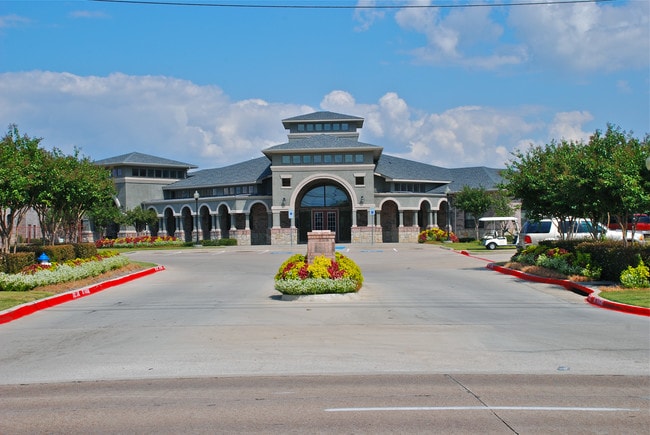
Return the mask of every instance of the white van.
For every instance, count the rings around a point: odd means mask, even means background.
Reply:
[[[560,224],[558,220],[554,218],[552,219],[542,219],[538,221],[528,221],[524,224],[520,233],[517,239],[517,246],[522,248],[531,245],[537,245],[540,241],[549,240],[560,240],[563,232],[565,238],[578,239],[588,239],[593,238],[593,225],[590,220],[584,219],[576,219],[573,223],[573,231],[569,233],[570,223],[567,221],[562,222],[562,232],[560,232]],[[600,238],[603,234],[606,239],[613,240],[622,240],[622,231],[607,230],[603,225],[598,224],[597,233]],[[643,234],[634,234],[634,242],[644,242],[644,238]],[[628,230],[627,237],[631,241],[632,232]]]

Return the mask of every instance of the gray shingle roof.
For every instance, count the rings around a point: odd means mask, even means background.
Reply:
[[[163,158],[136,152],[133,152],[121,155],[100,160],[94,162],[95,165],[104,166],[131,165],[135,165],[149,167],[154,167],[181,168],[186,169],[197,168],[197,166],[190,164],[173,160]]]
[[[405,159],[383,154],[380,158],[376,168],[375,172],[391,180],[404,180],[425,181],[448,182],[453,178],[449,169]]]
[[[266,148],[263,152],[267,155],[267,152],[286,151],[312,150],[322,149],[326,150],[343,149],[362,148],[366,149],[371,148],[381,151],[382,147],[377,146],[360,142],[353,138],[343,137],[325,134],[318,134],[299,139],[291,140],[289,142]]]
[[[249,184],[255,184],[266,178],[271,176],[270,162],[268,158],[264,157],[258,158],[220,168],[201,170],[188,174],[188,178],[177,182],[163,188],[165,190],[173,190],[178,189],[236,185]]]
[[[498,169],[485,167],[469,167],[465,168],[453,168],[449,170],[452,182],[448,186],[452,192],[460,192],[464,186],[468,186],[472,188],[477,188],[482,187],[489,191],[498,189],[497,185],[503,181],[501,174],[502,169]],[[435,192],[443,193],[447,186],[443,186],[435,190]]]
[[[353,116],[337,113],[326,111],[321,111],[289,118],[282,120],[283,123],[288,122],[294,122],[307,121],[311,122],[322,121],[341,121],[345,120],[354,121],[363,121],[364,118]]]

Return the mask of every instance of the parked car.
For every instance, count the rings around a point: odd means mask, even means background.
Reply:
[[[528,221],[524,224],[517,240],[517,246],[522,248],[531,245],[537,245],[540,241],[551,240],[558,240],[562,238],[562,234],[569,236],[570,222],[565,221],[560,224],[559,220],[554,219],[542,219],[538,221]],[[584,219],[576,219],[573,223],[573,230],[570,234],[572,239],[588,239],[593,237],[593,225],[590,220]],[[622,230],[610,230],[606,228],[601,224],[597,224],[597,229],[596,234],[610,240],[623,240]],[[634,236],[634,241],[642,243],[645,239],[644,235],[637,232]],[[628,230],[627,235],[628,242],[632,240],[632,233]]]
[[[650,237],[650,216],[647,214],[635,214],[628,218],[627,230],[630,231],[634,230],[636,232],[644,234],[646,237]],[[614,216],[612,218],[608,226],[609,229],[614,230],[621,230],[621,226]]]

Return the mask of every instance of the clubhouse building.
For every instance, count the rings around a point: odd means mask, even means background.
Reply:
[[[126,210],[139,206],[154,210],[158,217],[158,224],[149,231],[155,235],[170,235],[186,240],[232,238],[237,239],[239,245],[283,245],[306,243],[309,231],[331,230],[337,243],[366,243],[417,242],[418,233],[426,228],[451,226],[458,236],[473,234],[473,219],[453,207],[453,195],[467,186],[494,190],[501,179],[498,169],[482,167],[449,169],[417,162],[384,154],[382,147],[358,141],[359,131],[363,126],[364,118],[329,112],[317,112],[282,120],[283,125],[288,132],[287,142],[264,149],[261,157],[221,168],[196,170],[194,165],[138,153],[132,153],[94,162],[110,169],[118,191],[116,204]],[[120,231],[119,236],[129,232]]]

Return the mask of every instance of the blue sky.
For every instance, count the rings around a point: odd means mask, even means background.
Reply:
[[[640,138],[650,131],[650,1],[633,0],[517,6],[510,0],[500,2],[460,0],[434,3],[468,8],[409,8],[405,5],[431,6],[431,1],[266,0],[178,1],[173,3],[236,4],[247,5],[394,6],[398,8],[366,8],[314,9],[163,5],[86,1],[0,1],[0,123],[17,125],[22,133],[43,138],[43,145],[70,152],[76,147],[95,160],[135,151],[192,163],[204,168],[217,167],[261,156],[261,149],[287,141],[282,119],[324,109],[366,118],[360,140],[383,147],[386,153],[446,167],[483,166],[504,167],[514,150],[555,140],[588,140],[589,134],[612,123]]]

